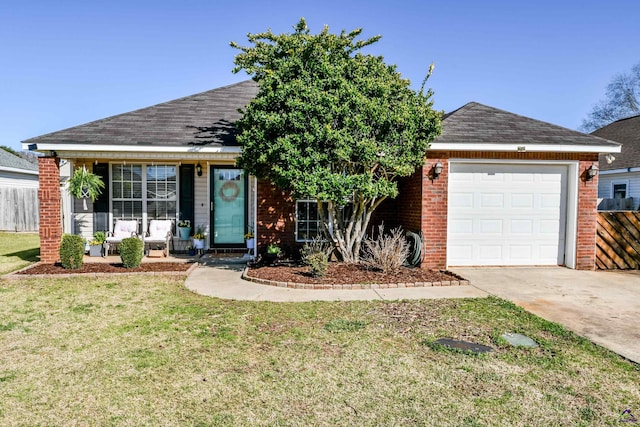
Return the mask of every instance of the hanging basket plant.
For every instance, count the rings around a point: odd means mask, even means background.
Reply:
[[[86,199],[90,199],[93,203],[101,193],[105,185],[101,177],[87,170],[85,166],[82,167],[75,170],[73,175],[69,181],[69,191],[72,196],[78,199],[84,199],[84,209],[87,210]]]

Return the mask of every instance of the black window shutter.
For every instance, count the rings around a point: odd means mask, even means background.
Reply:
[[[194,165],[188,164],[180,166],[179,175],[180,173],[180,189],[179,194],[180,220],[188,220],[192,223],[192,230],[195,226],[194,221]]]
[[[100,195],[96,199],[93,204],[94,215],[94,219],[93,223],[94,227],[94,231],[108,231],[110,228],[108,224],[109,204],[109,187],[110,183],[109,174],[109,163],[99,163],[93,165],[93,173],[101,177],[105,185]]]

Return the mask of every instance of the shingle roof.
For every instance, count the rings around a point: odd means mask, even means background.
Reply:
[[[122,114],[25,140],[24,143],[81,144],[104,145],[139,145],[172,146],[207,145],[205,146],[237,145],[235,137],[236,132],[233,124],[240,116],[237,110],[245,106],[257,94],[258,88],[255,82],[249,80]]]
[[[529,118],[474,102],[470,102],[458,109],[445,115],[443,119],[443,133],[433,142],[454,144],[463,143],[512,144],[517,143],[540,144],[576,145],[602,145],[614,147],[619,146],[615,142],[606,140],[545,122]]]
[[[38,171],[38,165],[32,163],[15,155],[10,153],[3,149],[0,149],[0,168],[7,168],[22,169],[30,171]]]
[[[616,159],[610,164],[605,161],[602,155],[600,159],[600,169],[605,170],[609,170],[633,167],[640,167],[640,115],[619,120],[592,132],[591,134],[604,138],[622,143],[622,148],[621,152],[615,155]]]

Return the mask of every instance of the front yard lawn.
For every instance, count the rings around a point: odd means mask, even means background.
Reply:
[[[10,280],[0,281],[0,426],[25,425],[191,425],[446,425],[486,426],[507,425],[620,425],[621,413],[628,408],[637,418],[640,411],[639,368],[552,323],[546,322],[498,298],[388,302],[280,303],[233,302],[198,296],[184,289],[182,279],[162,276],[129,276],[121,277]],[[494,346],[495,352],[478,356],[443,349],[432,342],[445,336]],[[504,332],[522,332],[541,344],[537,349],[512,348],[499,337]],[[16,256],[0,249],[2,264]]]
[[[0,282],[0,425],[470,425],[618,425],[621,412],[628,408],[640,413],[639,368],[557,326],[529,314],[507,302],[495,298],[396,302],[276,303],[232,302],[198,296],[183,288],[181,279],[158,277],[139,277],[55,279]],[[496,347],[496,351],[483,357],[438,349],[429,343],[442,337],[466,339]],[[537,350],[508,347],[498,335],[512,331],[524,333],[541,343]]]

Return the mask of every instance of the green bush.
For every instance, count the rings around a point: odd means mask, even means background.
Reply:
[[[328,266],[328,255],[323,252],[315,252],[308,255],[306,255],[304,261],[309,267],[310,274],[314,277],[322,277],[325,273]]]
[[[140,266],[142,260],[143,254],[143,249],[144,243],[139,238],[135,237],[130,237],[122,240],[119,245],[119,250],[121,259],[124,267],[128,268],[132,268]]]
[[[83,264],[83,258],[85,250],[85,243],[83,238],[78,235],[68,234],[64,234],[62,240],[60,248],[60,258],[63,268],[68,269],[79,269]]]

